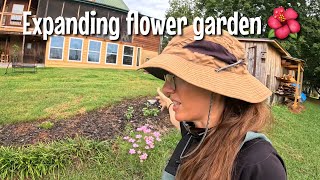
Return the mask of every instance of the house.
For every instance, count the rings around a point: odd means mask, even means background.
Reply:
[[[160,36],[156,36],[150,35],[146,36],[136,35],[129,36],[126,32],[126,23],[125,19],[129,10],[125,3],[121,0],[27,0],[0,0],[1,9],[0,30],[0,52],[1,62],[8,62],[13,55],[13,50],[18,48],[19,56],[19,61],[26,63],[33,63],[42,64],[47,67],[70,67],[103,68],[136,69],[140,64],[153,57],[158,55],[160,43]],[[66,35],[60,36],[52,35],[45,42],[40,35],[23,35],[23,18],[22,13],[25,11],[32,11],[32,16],[28,17],[28,22],[32,22],[31,18],[35,17],[38,18],[51,17],[54,19],[60,16],[65,17],[75,17],[78,19],[84,15],[86,11],[92,11],[96,11],[98,17],[116,17],[120,19],[121,33],[119,40],[115,41],[111,41],[108,35],[100,35],[94,34],[86,36],[78,35]],[[35,26],[31,23],[31,29]]]
[[[281,103],[287,99],[291,99],[296,107],[300,100],[300,95],[302,90],[303,74],[304,61],[293,57],[282,47],[278,41],[269,39],[259,38],[238,38],[238,40],[244,44],[247,55],[248,65],[248,71],[273,92],[272,96],[267,100],[270,105]],[[296,86],[292,87],[287,87],[290,81],[284,78],[286,75],[294,77]],[[293,92],[291,93],[278,93],[280,88],[289,89],[291,88]]]

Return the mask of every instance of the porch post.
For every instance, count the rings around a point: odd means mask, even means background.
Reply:
[[[22,51],[22,57],[21,60],[22,58],[22,63],[24,63],[24,53],[25,39],[25,35],[23,35],[22,48],[21,53]]]
[[[31,3],[32,0],[29,0],[28,8],[27,11],[30,11]]]
[[[2,26],[3,16],[4,13],[7,0],[5,0],[3,5],[2,10],[0,21],[1,25],[0,23],[0,26]]]

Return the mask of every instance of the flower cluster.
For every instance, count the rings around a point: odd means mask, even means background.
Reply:
[[[148,157],[147,151],[149,151],[155,148],[155,143],[161,141],[161,137],[160,139],[161,134],[157,131],[153,131],[153,127],[148,124],[146,124],[136,129],[136,131],[132,137],[126,135],[123,139],[130,144],[130,147],[128,153],[132,155],[138,155],[140,162],[141,162],[145,161]]]
[[[293,8],[289,8],[286,10],[281,6],[279,7],[274,9],[273,14],[273,15],[269,17],[268,22],[268,26],[272,29],[269,33],[269,38],[276,36],[276,37],[280,39],[284,39],[288,37],[289,35],[293,38],[297,38],[297,34],[300,30],[300,25],[296,19],[298,18],[298,14]]]

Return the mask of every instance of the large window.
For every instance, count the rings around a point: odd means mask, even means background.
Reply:
[[[130,46],[124,46],[123,53],[123,65],[133,65],[133,50],[134,48]]]
[[[62,60],[63,58],[63,53],[64,41],[64,37],[62,36],[51,36],[50,41],[50,46],[49,59],[51,59]]]
[[[118,48],[118,44],[109,43],[107,44],[107,48],[106,63],[109,64],[117,64],[117,60]]]
[[[10,25],[15,25],[19,26],[22,25],[22,16],[24,8],[24,5],[22,4],[13,4],[12,9],[12,13],[17,14],[22,14],[20,15],[12,15],[10,21]]]
[[[82,53],[83,39],[75,38],[70,38],[69,56],[69,60],[74,61],[81,61],[82,59]]]
[[[101,43],[100,41],[96,41],[90,40],[89,46],[88,61],[88,62],[92,62],[99,63],[100,61],[100,57]]]

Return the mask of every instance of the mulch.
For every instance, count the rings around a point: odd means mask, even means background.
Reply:
[[[125,100],[113,106],[77,115],[67,119],[58,120],[48,119],[32,122],[4,125],[0,126],[0,146],[21,146],[40,143],[38,142],[49,142],[58,140],[62,140],[67,138],[84,137],[95,140],[109,140],[123,134],[126,125],[130,124],[134,129],[147,123],[153,126],[157,131],[164,132],[173,127],[170,122],[168,112],[166,111],[160,112],[158,116],[154,117],[147,117],[143,116],[142,109],[147,106],[144,104],[151,98],[145,97],[140,98],[129,100]],[[52,128],[47,130],[39,127],[40,124],[45,121],[49,121],[55,123]],[[124,116],[129,106],[132,106],[134,110],[133,117],[128,121]],[[159,104],[155,103],[151,108],[157,108]]]

